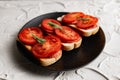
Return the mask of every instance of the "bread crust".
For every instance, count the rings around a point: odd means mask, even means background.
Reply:
[[[99,27],[100,26],[96,25],[94,27],[86,29],[77,28],[75,25],[69,25],[69,26],[74,28],[77,29],[82,36],[89,37],[89,36],[94,35],[99,31]]]
[[[51,58],[41,58],[39,59],[41,64],[43,65],[41,66],[48,66],[55,63],[56,62],[62,57],[62,50],[60,50],[53,55],[52,56]],[[57,56],[56,57],[56,55],[57,55]]]
[[[70,43],[62,43],[62,49],[66,51],[69,51],[74,49],[80,47],[82,42],[82,38],[81,37],[78,41]]]

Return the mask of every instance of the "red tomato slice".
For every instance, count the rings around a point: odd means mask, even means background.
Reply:
[[[59,38],[55,36],[51,35],[47,36],[43,38],[46,39],[46,40],[47,41],[42,44],[38,43],[33,46],[32,49],[32,53],[33,53],[35,57],[40,58],[47,58],[51,56],[57,52],[61,49],[61,42]]]
[[[69,13],[65,15],[62,19],[63,22],[71,24],[72,23],[76,23],[77,19],[85,15],[81,12],[71,12],[73,13]]]
[[[98,21],[99,20],[95,17],[88,15],[83,16],[81,19],[80,18],[76,25],[78,28],[86,29],[89,28],[94,27]]]
[[[55,30],[54,29],[51,25],[47,24],[50,22],[60,25],[61,25],[57,20],[53,19],[44,19],[41,24],[41,27],[47,32],[51,33]]]
[[[25,28],[20,32],[18,36],[20,40],[21,41],[26,44],[31,45],[35,44],[37,41],[33,38],[32,34],[33,34],[39,37],[42,37],[42,31],[37,27],[28,27],[30,28]]]
[[[72,29],[71,28],[66,26],[62,26],[63,31],[59,29],[56,29],[55,31],[56,35],[60,38],[62,42],[71,42],[78,41],[80,39],[80,35]]]

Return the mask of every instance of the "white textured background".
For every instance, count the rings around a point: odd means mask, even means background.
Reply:
[[[40,0],[38,1],[34,0],[36,1],[0,1],[0,80],[120,80],[120,0]],[[37,66],[36,66],[31,63],[19,53],[16,47],[15,39],[18,32],[24,24],[34,17],[50,12],[60,12],[63,11],[82,11],[84,12],[98,17],[100,26],[102,27],[105,33],[106,37],[106,45],[103,51],[100,56],[88,65],[82,68],[76,70],[59,72],[49,72],[46,70],[41,69]]]

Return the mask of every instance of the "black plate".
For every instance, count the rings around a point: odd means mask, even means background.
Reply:
[[[44,68],[55,71],[59,71],[68,70],[79,68],[89,63],[93,60],[100,54],[104,47],[105,43],[105,36],[103,30],[100,28],[97,34],[94,35],[89,37],[83,37],[83,41],[82,42],[81,47],[80,47],[77,49],[70,51],[63,51],[63,55],[61,59],[54,64],[50,66],[46,67],[42,67]],[[58,17],[63,15],[67,13],[68,12],[53,12],[55,13],[50,13],[39,16],[31,20],[22,27],[23,28],[33,26],[38,26],[44,18],[50,18],[57,19]],[[25,49],[24,48],[17,40],[17,46],[18,48],[21,52],[23,54],[31,61],[36,64],[40,66],[41,68],[41,66],[37,60],[32,57],[34,56],[30,55],[30,52]]]

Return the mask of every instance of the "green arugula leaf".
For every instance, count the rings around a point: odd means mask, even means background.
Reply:
[[[62,27],[57,24],[56,24],[52,22],[48,22],[48,24],[55,28],[57,28],[61,30],[62,30]]]
[[[36,41],[39,42],[41,44],[43,44],[46,40],[42,38],[40,38],[37,36],[33,34],[31,35],[35,38],[34,39],[38,40]]]
[[[91,19],[88,18],[80,18],[80,20],[87,21]]]

